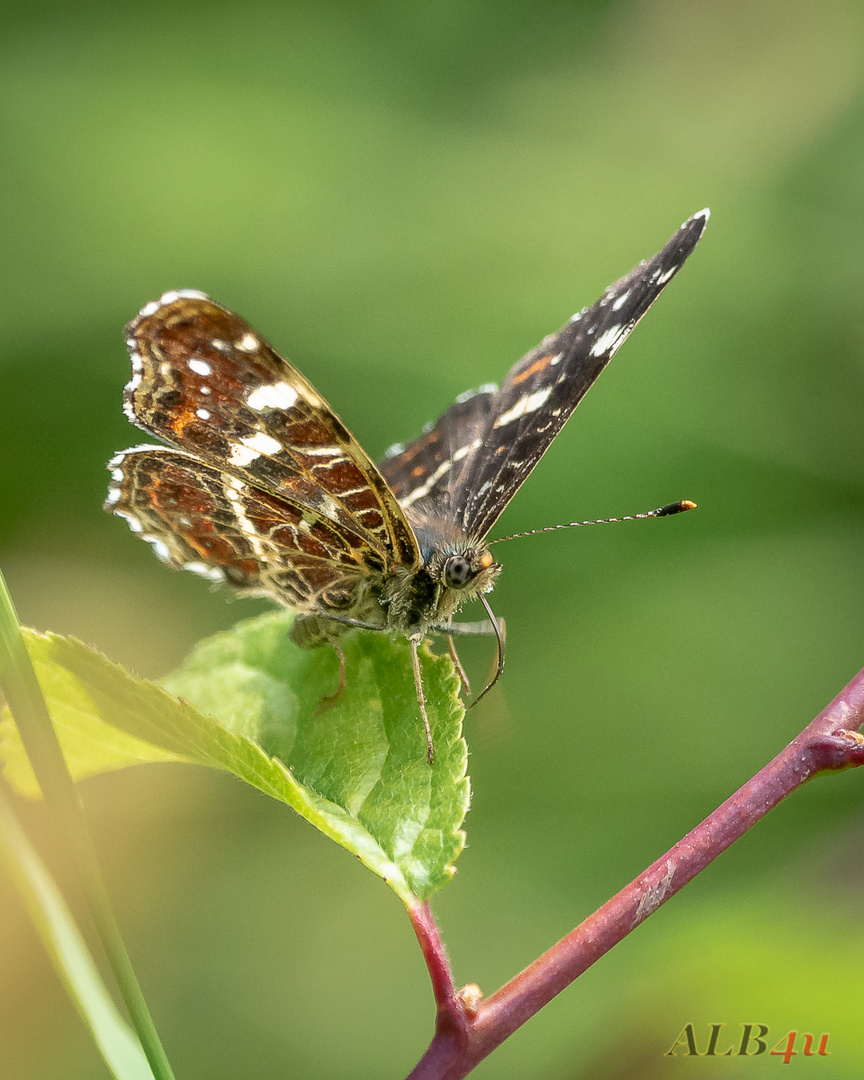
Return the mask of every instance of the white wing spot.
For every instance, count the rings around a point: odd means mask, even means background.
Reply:
[[[122,495],[120,488],[111,488],[108,493],[106,500],[106,505],[113,506],[121,499]]]
[[[613,303],[612,308],[616,312],[621,309],[630,297],[632,290],[628,289]]]
[[[244,511],[241,497],[245,487],[238,479],[231,477],[225,486],[225,495],[231,504],[237,520],[244,536],[248,541],[255,555],[262,561],[266,559],[266,549],[261,537]]]
[[[656,278],[656,284],[659,286],[665,285],[677,271],[679,265],[675,264],[668,270],[664,274],[660,275]]]
[[[281,450],[281,444],[275,439],[264,433],[256,433],[255,435],[242,439],[241,442],[246,446],[262,454],[267,454],[271,455]]]
[[[133,533],[138,534],[143,533],[143,525],[137,519],[127,512],[119,511],[115,515],[127,521],[128,526]]]
[[[625,338],[625,324],[617,324],[609,328],[597,338],[589,353],[590,356],[597,357],[608,353],[611,357]]]
[[[460,404],[464,403],[477,395],[495,393],[499,387],[496,384],[488,383],[476,388],[459,394],[455,399],[455,403]]]
[[[162,561],[167,563],[171,563],[171,555],[169,550],[165,543],[158,537],[142,533],[140,538],[151,545],[157,557]]]
[[[237,349],[245,352],[254,352],[259,346],[259,340],[252,334],[248,332],[235,342],[235,343]]]
[[[332,520],[338,520],[339,512],[339,506],[331,496],[324,494],[321,500],[320,508],[324,515]]]
[[[242,467],[247,465],[262,455],[272,455],[281,450],[281,445],[277,440],[262,432],[259,432],[252,436],[241,439],[238,444],[232,447],[230,455],[230,463]]]
[[[212,374],[212,368],[210,364],[203,360],[196,358],[194,358],[189,361],[189,367],[191,371],[203,377],[206,377]]]
[[[250,409],[257,411],[268,409],[289,409],[294,406],[299,396],[296,390],[286,382],[280,382],[274,384],[259,386],[248,395],[246,403]]]
[[[334,457],[338,455],[341,460],[346,460],[342,454],[342,448],[335,445],[325,445],[321,446],[308,448],[303,449],[302,453],[306,456],[318,457],[319,456],[329,456]]]
[[[531,394],[527,394],[522,397],[506,412],[496,418],[493,427],[498,428],[505,426],[522,417],[535,411],[543,405],[551,393],[553,387],[549,386]]]
[[[154,537],[150,542],[157,557],[166,562],[171,562],[171,556],[168,548],[162,540]]]
[[[469,444],[460,448],[453,453],[452,459],[454,463],[462,460],[469,453],[480,446],[482,442],[482,439],[478,437]]]
[[[408,496],[400,501],[400,505],[404,508],[410,507],[413,503],[427,495],[435,485],[452,467],[456,463],[462,460],[472,451],[481,445],[482,439],[478,437],[470,443],[460,448],[454,452],[452,458],[444,461],[439,466],[428,478],[424,484],[410,492]],[[490,383],[487,387],[471,393],[489,392]]]
[[[212,415],[210,411],[204,408],[196,409],[196,416],[200,419],[205,421],[210,419]]]
[[[407,508],[419,499],[427,495],[440,478],[452,468],[453,460],[445,460],[429,477],[424,484],[410,492],[408,496],[402,500],[400,504],[403,508]]]
[[[245,467],[258,458],[260,455],[257,451],[241,444],[236,444],[231,449],[229,457],[230,463],[239,467]]]
[[[209,298],[206,294],[198,290],[190,289],[179,289],[170,291],[164,294],[160,299],[161,305],[167,305],[181,298],[208,300]]]
[[[159,299],[148,304],[139,312],[139,317],[147,317],[155,313],[161,307],[167,306],[181,298],[207,300],[209,299],[206,294],[200,291],[191,289],[179,289],[165,292]]]
[[[200,562],[190,562],[183,565],[183,569],[215,582],[221,582],[225,580],[223,572],[219,568]]]

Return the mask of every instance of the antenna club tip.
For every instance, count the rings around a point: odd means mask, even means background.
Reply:
[[[697,504],[690,500],[681,500],[681,501],[659,508],[656,512],[656,516],[670,516],[697,508]]]

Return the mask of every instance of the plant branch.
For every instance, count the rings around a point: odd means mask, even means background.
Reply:
[[[463,1003],[456,994],[452,1007],[462,1015],[461,1039],[454,1038],[455,1022],[449,1028],[441,1023],[441,998],[435,1037],[408,1080],[459,1080],[568,985],[662,905],[789,794],[817,774],[864,765],[864,738],[857,731],[864,723],[864,673],[863,669],[809,726],[753,778],[636,879],[476,1009],[474,1018],[466,1017]]]

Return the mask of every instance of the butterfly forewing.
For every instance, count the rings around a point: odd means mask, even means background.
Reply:
[[[257,490],[279,497],[297,509],[334,524],[343,535],[353,535],[389,565],[418,566],[419,560],[415,539],[396,500],[380,473],[326,402],[293,366],[277,354],[248,323],[198,292],[189,291],[169,293],[145,308],[126,330],[134,375],[126,390],[125,412],[136,425]]]
[[[468,453],[461,468],[451,474],[448,496],[448,511],[470,536],[484,538],[602,370],[692,252],[707,223],[707,211],[690,217],[656,257],[644,262],[608,289],[593,306],[579,313],[516,364],[490,402],[484,430],[475,436],[475,447]]]

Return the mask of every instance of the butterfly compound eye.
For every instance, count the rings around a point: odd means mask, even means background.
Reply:
[[[461,588],[471,579],[472,575],[471,563],[464,555],[452,555],[445,561],[443,577],[445,586],[452,588]]]

